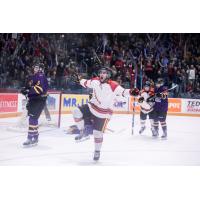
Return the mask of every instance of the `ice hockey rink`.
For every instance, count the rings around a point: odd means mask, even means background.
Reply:
[[[67,127],[73,124],[73,120],[71,115],[63,115],[60,129],[54,127],[50,128],[39,128],[40,133],[39,142],[37,146],[29,148],[23,148],[21,144],[25,141],[27,133],[23,132],[13,131],[8,130],[8,127],[16,123],[17,118],[8,118],[0,119],[0,165],[3,166],[18,165],[31,166],[40,165],[38,166],[48,165],[53,166],[57,165],[86,166],[123,166],[152,165],[156,166],[167,165],[176,165],[183,166],[200,165],[200,121],[199,117],[168,116],[167,120],[168,128],[168,140],[163,140],[160,138],[152,138],[149,126],[149,121],[147,121],[147,128],[142,135],[138,135],[139,125],[139,116],[135,115],[135,130],[134,135],[131,134],[132,114],[125,115],[114,115],[107,127],[115,132],[107,130],[104,136],[104,142],[102,148],[101,157],[99,162],[95,162],[92,160],[94,147],[93,141],[93,137],[83,142],[76,143],[74,140],[75,135],[68,135],[63,132]],[[162,132],[160,129],[160,135]]]

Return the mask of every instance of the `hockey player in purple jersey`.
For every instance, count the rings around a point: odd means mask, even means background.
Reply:
[[[160,122],[162,129],[163,133],[161,137],[163,139],[167,137],[167,128],[166,119],[168,108],[168,92],[167,87],[164,86],[164,83],[162,79],[158,79],[158,80],[155,84],[155,97],[154,114],[154,125],[153,123],[154,128],[153,132],[153,136],[156,137],[159,135],[159,122]]]
[[[46,103],[48,86],[48,82],[40,66],[41,65],[36,65],[33,67],[34,73],[30,78],[29,77],[28,83],[25,88],[24,87],[21,91],[28,99],[27,107],[29,119],[29,124],[27,140],[23,143],[23,147],[36,145],[38,142],[38,135],[39,137],[38,130],[38,120],[42,111],[43,110]]]

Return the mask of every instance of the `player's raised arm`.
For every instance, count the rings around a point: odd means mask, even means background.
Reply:
[[[139,89],[135,88],[131,89],[126,89],[119,85],[117,86],[115,91],[116,95],[119,95],[124,97],[133,96],[138,96],[139,94]]]
[[[97,77],[90,79],[80,79],[80,83],[83,87],[88,88],[94,88],[95,83],[98,82],[99,82],[99,78]]]

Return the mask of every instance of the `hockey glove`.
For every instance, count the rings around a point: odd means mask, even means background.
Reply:
[[[156,97],[161,98],[162,97],[162,93],[158,93],[157,92]]]
[[[30,90],[26,88],[22,88],[21,93],[26,96],[28,95],[29,91]]]
[[[147,103],[151,102],[155,102],[155,96],[152,96],[148,97],[146,101],[147,101]]]
[[[135,88],[134,89],[130,89],[130,95],[134,96],[138,96],[139,94],[139,89]]]
[[[81,77],[78,73],[73,73],[71,76],[71,80],[76,83],[80,83]]]
[[[31,103],[27,102],[26,107],[27,111],[31,110],[30,109],[30,104]]]
[[[93,94],[91,93],[89,93],[89,101],[91,99]]]
[[[138,100],[139,103],[143,103],[144,99],[144,97],[140,97]]]

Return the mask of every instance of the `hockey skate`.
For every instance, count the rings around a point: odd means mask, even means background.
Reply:
[[[164,131],[162,137],[161,135],[161,139],[167,139],[167,131]]]
[[[146,128],[145,125],[144,127],[141,127],[140,131],[139,129],[139,134],[142,134]]]
[[[75,140],[78,142],[84,141],[90,139],[90,134],[94,133],[93,132],[93,127],[90,125],[85,125],[85,126],[84,130],[80,131],[80,134],[79,135],[75,137]]]
[[[100,151],[95,151],[94,154],[93,160],[96,161],[98,161],[100,157]]]
[[[80,131],[80,134],[79,135],[75,137],[75,141],[78,142],[80,142],[90,139],[90,135],[84,132],[85,131]]]
[[[36,146],[38,143],[38,139],[29,139],[29,138],[23,143],[23,147],[29,147]]]
[[[152,129],[151,128],[152,133],[152,137],[156,138],[157,137],[159,136],[158,130]]]

